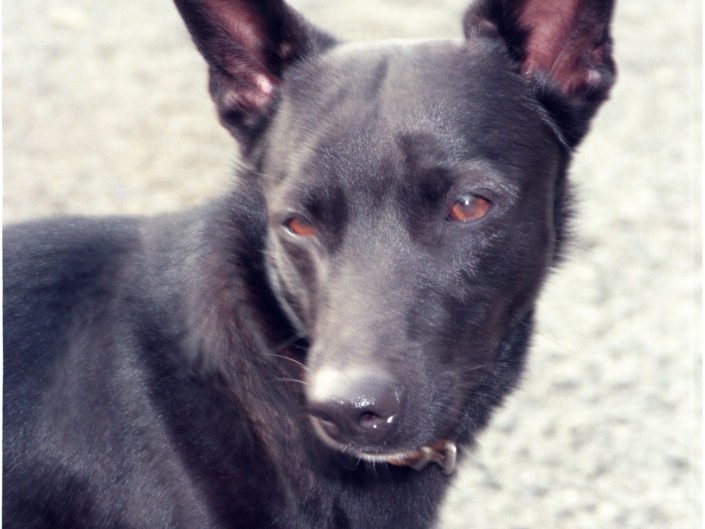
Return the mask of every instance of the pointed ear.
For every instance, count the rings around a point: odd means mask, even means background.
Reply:
[[[246,146],[255,138],[266,122],[275,101],[277,90],[283,81],[283,73],[287,66],[332,45],[334,41],[331,37],[317,30],[281,0],[174,0],[197,47],[209,65],[209,88],[223,125]]]
[[[517,62],[521,74],[534,85],[537,95],[562,128],[566,141],[574,147],[587,131],[589,122],[599,106],[607,97],[615,78],[616,70],[612,55],[612,42],[609,29],[615,0],[480,0],[467,11],[464,22],[465,34],[467,38],[477,35],[501,37],[513,59]]]

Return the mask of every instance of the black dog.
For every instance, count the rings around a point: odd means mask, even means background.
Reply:
[[[614,80],[609,29],[612,0],[479,0],[464,16],[465,39],[346,45],[309,25],[280,0],[179,0],[175,1],[210,69],[210,89],[222,122],[241,144],[244,160],[232,194],[194,212],[150,219],[67,219],[14,226],[5,231],[4,524],[6,528],[137,528],[410,529],[431,527],[455,462],[457,447],[466,448],[519,377],[532,326],[532,312],[541,283],[562,249],[568,207],[566,165]]]

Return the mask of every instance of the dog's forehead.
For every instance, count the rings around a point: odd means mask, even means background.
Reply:
[[[447,151],[443,154],[462,160],[482,155],[483,150],[506,150],[508,146],[531,150],[543,143],[547,132],[538,104],[504,49],[489,39],[466,40],[434,39],[430,40],[406,40],[342,44],[318,57],[306,61],[288,73],[276,135],[278,144],[290,144],[289,151],[302,147],[319,151],[334,150],[339,153],[348,146],[362,142],[395,145],[401,151],[400,138],[407,136],[433,137]]]
[[[421,127],[448,130],[453,127],[465,129],[469,123],[493,114],[492,119],[506,115],[508,110],[519,120],[525,120],[533,114],[530,104],[529,90],[503,47],[492,39],[477,39],[468,40],[436,39],[344,43],[305,63],[287,82],[292,101],[296,107],[294,111],[317,119],[344,120],[348,127],[357,124],[362,127],[415,129]]]
[[[556,153],[545,145],[555,143],[555,138],[542,120],[537,103],[503,48],[488,39],[475,41],[436,39],[430,40],[341,44],[317,58],[308,60],[288,72],[283,97],[270,134],[267,157],[272,162],[264,171],[286,179],[291,185],[310,187],[323,178],[328,184],[339,179],[344,187],[363,186],[369,189],[382,189],[400,182],[410,186],[409,173],[423,166],[428,168],[461,166],[473,163],[497,162],[508,169],[495,172],[501,176],[514,170],[518,186],[546,165],[537,153]]]

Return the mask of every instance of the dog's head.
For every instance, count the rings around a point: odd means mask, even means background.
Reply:
[[[265,194],[268,222],[267,257],[269,280],[292,324],[311,342],[307,358],[307,397],[313,426],[326,445],[364,458],[402,464],[432,458],[457,438],[467,440],[517,379],[529,333],[531,314],[539,288],[560,247],[566,214],[565,172],[572,148],[581,140],[596,109],[606,97],[615,75],[608,29],[612,0],[480,0],[465,13],[463,39],[345,44],[312,27],[280,0],[175,0],[210,70],[210,88],[222,123],[240,142],[244,155]]]

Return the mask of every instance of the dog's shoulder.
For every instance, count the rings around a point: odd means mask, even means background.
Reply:
[[[127,256],[140,246],[140,221],[125,219],[91,219],[75,217],[35,221],[8,226],[3,229],[3,308],[4,330],[3,337],[6,384],[13,388],[29,383],[36,384],[37,371],[47,371],[68,346],[68,337],[79,320],[91,316],[97,306],[111,296]]]
[[[139,248],[141,235],[140,222],[135,219],[89,219],[76,217],[29,222],[6,227],[3,232],[3,280],[5,321],[14,324],[5,326],[11,331],[15,328],[14,322],[20,322],[24,325],[50,320],[55,316],[63,315],[99,283],[101,279],[116,274],[125,256]]]
[[[141,223],[138,219],[116,218],[101,219],[77,217],[68,217],[27,222],[8,226],[3,229],[3,255],[4,277],[6,291],[45,288],[52,284],[74,287],[88,280],[122,255],[138,247]]]

